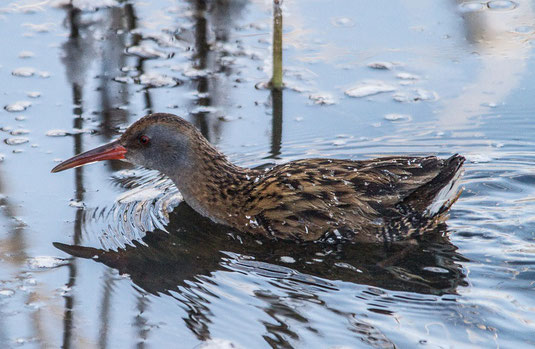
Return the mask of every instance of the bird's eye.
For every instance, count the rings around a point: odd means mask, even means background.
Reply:
[[[148,145],[150,141],[150,138],[148,136],[144,135],[143,135],[139,137],[139,140],[140,144],[144,145]]]

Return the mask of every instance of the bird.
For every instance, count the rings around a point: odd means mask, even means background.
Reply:
[[[346,241],[368,243],[389,243],[420,237],[447,219],[449,210],[463,191],[459,184],[465,158],[459,154],[443,159],[433,156],[391,156],[365,160],[353,160],[318,158],[301,159],[261,169],[239,167],[231,162],[202,135],[193,124],[176,115],[164,113],[154,113],[145,116],[135,122],[116,140],[63,161],[50,171],[54,173],[98,161],[118,159],[161,172],[171,179],[182,195],[185,202],[198,213],[214,222],[228,227],[236,231],[270,239],[308,242],[325,241]]]

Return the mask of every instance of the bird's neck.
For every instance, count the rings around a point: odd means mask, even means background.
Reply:
[[[232,163],[221,153],[205,140],[203,138],[201,142],[195,142],[195,146],[189,151],[187,165],[178,173],[170,176],[182,195],[186,203],[199,213],[217,223],[233,226],[232,222],[239,220],[241,202],[244,197],[243,192],[250,182],[251,177],[255,171],[237,166]]]

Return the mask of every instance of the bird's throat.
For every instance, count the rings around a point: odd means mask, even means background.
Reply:
[[[181,193],[186,203],[199,213],[217,223],[232,226],[235,222],[240,220],[240,209],[244,196],[244,191],[250,184],[255,171],[234,165],[222,154],[206,142],[197,149],[193,149],[188,158],[188,166],[174,176],[170,176]]]

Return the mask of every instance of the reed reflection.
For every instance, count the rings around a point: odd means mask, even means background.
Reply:
[[[84,88],[87,84],[92,66],[97,63],[100,70],[99,76],[100,85],[98,89],[101,104],[102,132],[105,138],[110,138],[115,134],[117,125],[127,122],[128,115],[125,110],[116,108],[118,104],[127,104],[128,90],[110,83],[110,76],[120,69],[124,63],[125,36],[114,35],[102,42],[95,42],[94,37],[95,26],[107,33],[112,33],[111,28],[121,28],[125,14],[123,8],[113,7],[100,11],[104,21],[90,21],[94,26],[87,25],[87,20],[81,10],[70,4],[64,7],[69,34],[67,41],[62,46],[64,54],[62,58],[68,81],[71,85],[73,112],[73,130],[84,130]],[[75,319],[75,292],[65,295],[65,309],[63,317],[63,333],[62,348],[69,348],[76,344],[78,335],[73,332]],[[105,278],[103,301],[101,312],[101,323],[105,324],[109,322],[111,278]],[[84,202],[84,168],[76,168],[74,174],[75,190],[74,197],[77,202]],[[78,208],[75,213],[74,224],[73,244],[78,246],[82,237],[83,208]],[[77,260],[73,259],[68,262],[69,275],[66,286],[69,290],[74,288],[78,275]],[[77,154],[84,151],[84,132],[75,132],[73,136],[73,153]],[[99,341],[100,347],[106,347],[106,331],[102,331]],[[102,55],[95,54],[100,51]]]
[[[267,158],[278,159],[281,153],[282,141],[283,115],[283,45],[283,38],[282,34],[283,30],[283,15],[281,6],[282,0],[274,0],[273,5],[273,41],[272,64],[272,77],[269,84],[271,91],[272,119],[271,149],[270,154]]]
[[[231,31],[236,19],[240,17],[247,1],[219,1],[215,2],[204,0],[190,1],[193,9],[191,20],[194,26],[190,35],[193,41],[194,51],[192,58],[192,69],[198,72],[191,78],[192,86],[197,91],[197,97],[194,102],[196,106],[191,114],[193,122],[207,139],[213,142],[217,140],[221,134],[222,121],[214,115],[213,107],[223,108],[225,99],[229,92],[229,81],[224,77],[230,74],[232,69],[225,60],[221,60],[219,54],[213,47],[214,41],[221,45],[229,41]],[[187,32],[182,36],[188,36]]]

